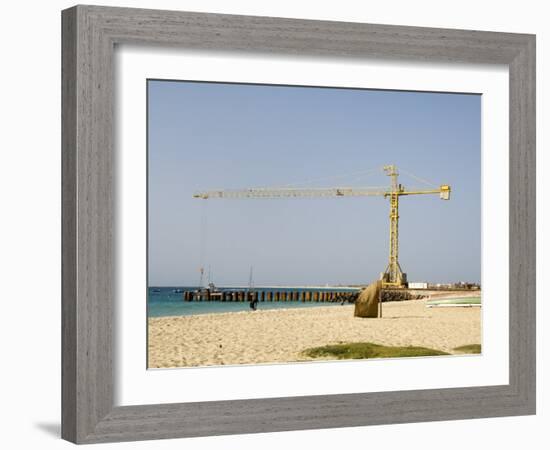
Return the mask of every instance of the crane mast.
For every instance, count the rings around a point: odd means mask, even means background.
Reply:
[[[357,187],[296,188],[285,187],[281,188],[252,188],[236,190],[216,190],[194,193],[193,198],[206,199],[220,198],[227,199],[262,198],[322,197],[375,196],[382,196],[390,200],[390,224],[389,257],[388,264],[385,271],[380,275],[385,287],[406,287],[407,283],[406,275],[401,269],[398,258],[399,254],[399,200],[400,196],[431,194],[439,194],[442,200],[449,200],[451,189],[449,185],[444,184],[435,189],[421,190],[406,190],[398,181],[399,173],[395,165],[385,165],[382,170],[390,177],[391,181],[389,188],[381,190],[377,189]]]
[[[405,276],[402,271],[398,261],[398,246],[399,196],[400,188],[398,182],[398,172],[394,165],[383,166],[386,174],[391,177],[391,189],[388,195],[390,200],[390,212],[389,216],[390,220],[389,260],[386,270],[382,275],[382,279],[385,285],[403,286],[407,281]]]

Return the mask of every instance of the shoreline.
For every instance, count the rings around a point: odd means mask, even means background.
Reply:
[[[453,349],[462,345],[477,344],[481,343],[481,308],[426,308],[426,299],[383,303],[383,317],[376,319],[353,318],[353,305],[318,306],[313,308],[288,308],[212,313],[183,316],[148,317],[148,359],[150,368],[186,367],[316,361],[301,354],[305,349],[325,345],[354,342],[371,342],[384,345],[407,346],[421,346],[452,353]]]
[[[343,305],[336,303],[329,305],[321,303],[316,304],[308,304],[308,306],[302,307],[293,307],[287,308],[283,307],[267,308],[262,309],[260,305],[257,310],[254,311],[249,308],[244,310],[238,311],[209,312],[186,315],[153,316],[147,318],[148,320],[163,319],[174,319],[184,317],[195,317],[199,316],[203,317],[208,316],[231,316],[239,314],[243,314],[264,313],[282,311],[292,311],[302,309],[330,309],[340,307],[350,306],[353,307],[353,304],[347,304]],[[248,302],[242,302],[242,304],[248,304]]]

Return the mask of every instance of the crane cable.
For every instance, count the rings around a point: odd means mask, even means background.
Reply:
[[[381,167],[377,167],[368,169],[365,170],[357,171],[345,174],[335,175],[317,178],[289,183],[282,185],[268,187],[273,188],[290,187],[308,184],[321,181],[334,180],[334,179],[345,178],[351,176],[361,175],[364,176],[371,173],[381,170]],[[357,180],[363,177],[358,177],[354,179]]]
[[[437,188],[439,186],[438,185],[434,183],[419,177],[399,167],[399,171],[409,176],[414,179],[431,187]]]

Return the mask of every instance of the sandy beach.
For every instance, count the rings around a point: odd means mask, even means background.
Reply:
[[[305,361],[310,359],[301,352],[308,348],[330,344],[353,342],[370,342],[384,345],[407,346],[411,345],[426,347],[452,353],[454,348],[464,345],[481,344],[481,307],[426,308],[426,300],[383,303],[383,318],[365,319],[353,317],[353,305],[321,307],[301,309],[264,310],[250,311],[189,316],[149,318],[149,368],[155,368]]]

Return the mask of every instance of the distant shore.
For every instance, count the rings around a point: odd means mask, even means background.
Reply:
[[[401,346],[421,346],[452,353],[454,348],[466,345],[481,343],[481,308],[426,308],[426,300],[383,303],[383,317],[379,319],[353,318],[353,305],[309,308],[248,311],[190,316],[149,318],[149,367],[154,368],[292,362],[310,360],[301,352],[311,347],[348,342],[371,342],[384,345]]]

